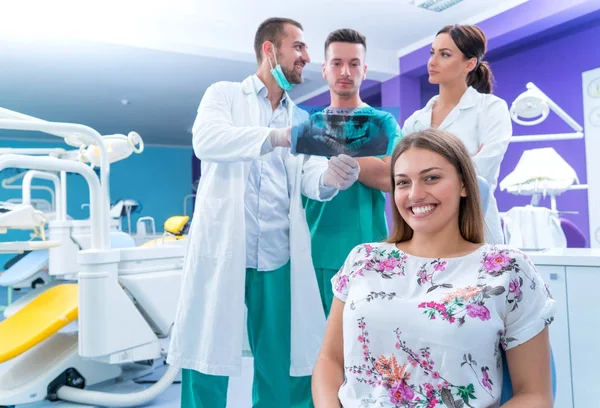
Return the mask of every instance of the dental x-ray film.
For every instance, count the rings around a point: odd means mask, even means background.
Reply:
[[[394,139],[397,121],[389,121],[390,115],[386,113],[370,107],[349,109],[341,108],[327,108],[312,114],[309,119],[303,123],[292,126],[291,153],[296,154],[303,154],[329,157],[344,154],[353,157],[382,156],[387,154]]]

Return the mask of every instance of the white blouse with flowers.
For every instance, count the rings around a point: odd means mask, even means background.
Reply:
[[[436,407],[493,407],[499,404],[503,378],[500,346],[506,350],[526,342],[542,331],[553,320],[554,302],[547,287],[525,254],[509,247],[486,245],[465,256],[445,259],[431,259],[408,255],[389,242],[356,246],[350,254],[342,268],[332,279],[334,295],[345,302],[343,317],[345,381],[339,391],[339,398],[344,408],[389,407],[431,408]]]

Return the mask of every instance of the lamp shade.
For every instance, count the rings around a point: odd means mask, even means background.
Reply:
[[[502,191],[506,190],[512,193],[528,195],[541,194],[558,195],[565,191],[574,183],[579,183],[577,175],[574,169],[552,148],[538,148],[524,151],[514,170],[503,179],[499,185]]]

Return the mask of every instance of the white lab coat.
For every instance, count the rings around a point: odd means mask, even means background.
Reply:
[[[167,363],[213,375],[232,376],[241,375],[245,325],[245,280],[246,258],[244,197],[251,161],[259,158],[261,147],[271,130],[260,126],[259,102],[250,77],[241,83],[219,82],[208,88],[200,104],[193,130],[193,149],[202,164],[202,173],[196,195],[196,205],[188,239],[188,248],[184,265],[182,287]],[[327,159],[319,157],[289,154],[286,163],[290,196],[291,327],[291,361],[290,376],[306,376],[311,374],[322,343],[326,321],[323,311],[311,256],[310,235],[301,199],[302,194],[319,201],[320,177],[327,167]],[[309,117],[290,101],[287,111],[294,124]]]
[[[485,214],[486,232],[486,242],[493,244],[499,244],[504,243],[503,234],[496,200],[493,194],[497,187],[500,165],[512,136],[512,124],[508,107],[505,101],[491,94],[480,93],[472,87],[468,87],[457,105],[448,115],[439,127],[457,136],[465,145],[472,157],[478,174],[488,182],[490,189],[490,200]],[[430,128],[433,106],[439,95],[430,99],[426,106],[412,114],[404,123],[403,131],[404,135]],[[480,152],[475,154],[481,145],[483,146]]]

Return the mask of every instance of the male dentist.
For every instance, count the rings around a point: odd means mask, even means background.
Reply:
[[[302,204],[302,194],[318,201],[329,200],[356,181],[360,169],[357,161],[348,156],[326,158],[290,154],[291,126],[307,122],[308,114],[295,106],[286,92],[301,81],[303,68],[310,61],[301,24],[291,19],[271,18],[261,24],[256,33],[254,46],[258,64],[257,72],[240,83],[221,82],[211,85],[203,96],[193,128],[193,149],[202,164],[202,175],[197,189],[196,202],[184,267],[181,297],[173,330],[167,363],[183,367],[181,407],[226,408],[228,377],[241,374],[244,324],[247,324],[249,344],[254,357],[253,408],[311,407],[310,376],[320,348],[325,326],[325,317],[318,301],[319,293],[310,252],[310,236]]]

